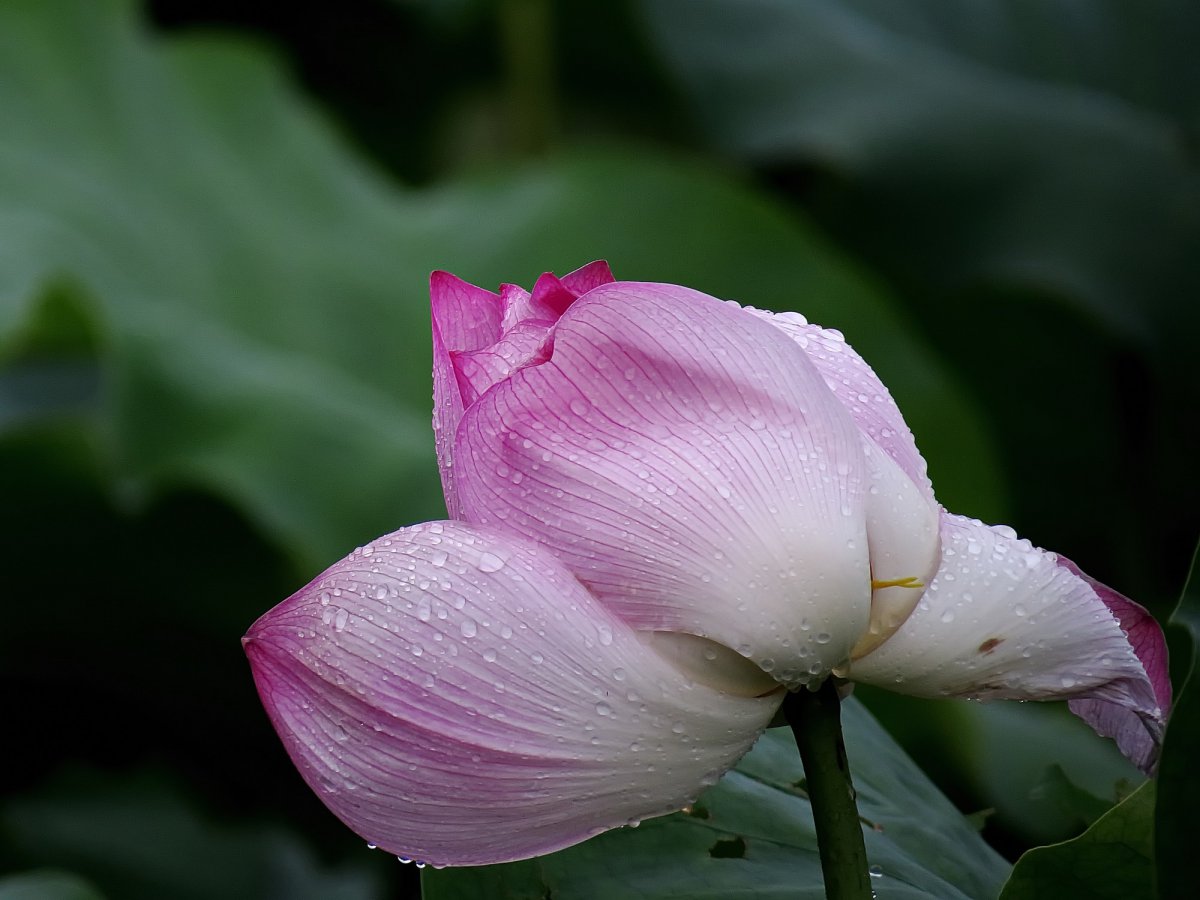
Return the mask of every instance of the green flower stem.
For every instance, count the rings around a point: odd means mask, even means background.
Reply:
[[[783,704],[784,715],[793,732],[803,764],[807,789],[813,812],[827,900],[868,900],[872,897],[865,846],[840,725],[840,702],[834,680],[831,676],[814,692],[802,689],[788,694]]]

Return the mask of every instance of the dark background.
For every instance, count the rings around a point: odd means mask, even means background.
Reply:
[[[5,1],[0,2],[0,473],[5,584],[0,650],[6,728],[0,815],[0,874],[48,866],[74,873],[106,897],[392,897],[414,890],[414,873],[367,851],[301,784],[259,707],[237,639],[256,617],[347,551],[384,531],[442,514],[431,445],[425,277],[442,267],[489,287],[608,258],[619,278],[672,280],[755,305],[799,311],[846,334],[891,385],[927,456],[938,495],[950,509],[1009,524],[1167,618],[1180,591],[1197,533],[1196,289],[1199,281],[1200,14],[1187,2],[829,2],[378,0],[331,3]],[[1005,855],[1077,832],[1083,823],[1037,790],[1051,764],[1108,801],[1129,771],[1108,747],[1053,710],[907,702],[864,691],[861,695],[965,812],[995,808],[984,832]]]

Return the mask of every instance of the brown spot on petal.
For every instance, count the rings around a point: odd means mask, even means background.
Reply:
[[[993,652],[1004,640],[1004,638],[997,637],[993,637],[987,639],[980,644],[977,651],[981,654],[987,654]]]

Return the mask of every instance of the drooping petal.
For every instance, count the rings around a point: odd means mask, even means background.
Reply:
[[[736,697],[695,683],[642,643],[637,633],[597,602],[549,552],[463,523],[446,522],[406,528],[358,550],[257,621],[244,640],[262,700],[295,765],[328,807],[364,839],[398,855],[440,865],[482,864],[529,857],[575,843],[599,831],[681,808],[747,751],[780,702],[780,692],[761,698]]]
[[[1161,627],[1149,612],[1131,600],[1082,572],[1072,561],[1060,555],[1057,562],[1091,587],[1117,620],[1150,680],[1158,707],[1165,713],[1171,709],[1172,691],[1169,678],[1167,645]],[[1112,738],[1127,756],[1135,760],[1145,746],[1145,727],[1141,718],[1122,706],[1105,699],[1083,698],[1068,701],[1069,708],[1101,734]],[[1143,768],[1154,763],[1151,757]]]
[[[847,343],[840,332],[808,323],[804,317],[796,313],[779,313],[747,308],[749,312],[766,320],[787,334],[801,346],[820,372],[829,388],[850,413],[856,423],[912,480],[932,504],[934,496],[925,461],[917,448],[914,437],[889,391],[865,360]]]
[[[821,677],[846,658],[867,625],[870,608],[870,572],[866,527],[866,471],[861,434],[794,340],[738,307],[681,287],[619,282],[594,289],[574,304],[555,325],[550,360],[523,369],[480,399],[464,416],[455,450],[464,518],[499,525],[544,544],[621,617],[642,629],[693,633],[737,650],[788,684]]]
[[[1068,699],[1100,733],[1117,738],[1120,750],[1144,771],[1152,770],[1160,747],[1166,710],[1154,691],[1162,668],[1150,673],[1118,618],[1091,584],[1052,554],[1016,537],[1010,530],[947,514],[942,519],[942,557],[939,569],[905,624],[880,647],[852,664],[848,677],[911,695],[1031,700]],[[1146,647],[1152,642],[1134,637]]]

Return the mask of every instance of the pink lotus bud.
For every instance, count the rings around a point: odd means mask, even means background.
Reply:
[[[399,855],[438,864],[476,864],[524,858],[572,844],[605,829],[683,807],[748,750],[789,689],[836,675],[922,696],[1069,700],[1071,708],[1148,773],[1155,766],[1170,698],[1162,631],[1142,608],[1010,531],[948,514],[938,506],[912,435],[886,388],[838,333],[810,325],[796,314],[766,314],[674,285],[615,282],[602,262],[563,277],[542,275],[531,294],[508,284],[496,295],[439,272],[432,277],[436,447],[451,521],[403,529],[355,552],[257,621],[244,640],[264,705],[302,775],[333,811],[364,838]]]

